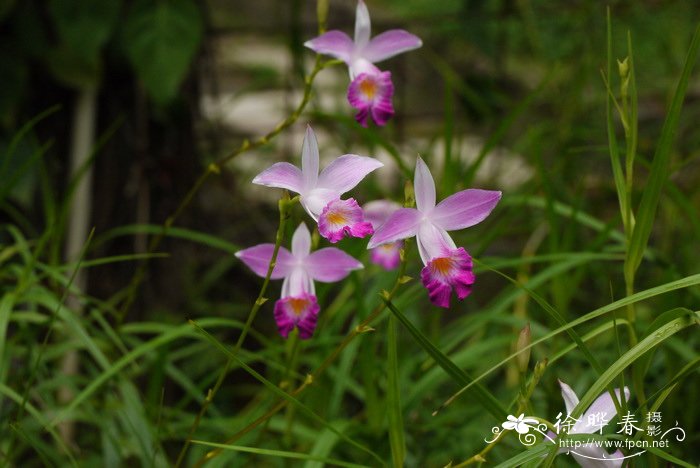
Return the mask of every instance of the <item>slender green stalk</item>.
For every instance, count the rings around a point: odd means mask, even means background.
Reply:
[[[156,236],[152,237],[148,245],[147,254],[151,254],[156,250],[167,235],[169,230],[189,205],[201,188],[211,175],[218,175],[227,163],[242,154],[265,145],[297,121],[311,100],[313,83],[319,71],[342,62],[335,60],[322,62],[318,55],[313,70],[306,76],[302,99],[296,108],[281,122],[272,130],[263,136],[253,141],[245,139],[238,148],[209,165],[206,169],[198,178],[172,214],[164,222],[160,231]],[[148,265],[148,260],[144,260],[140,264],[127,287],[127,294],[118,314],[118,323],[123,322],[135,300],[138,289],[145,277]]]
[[[298,353],[300,344],[300,340],[298,334],[298,330],[296,327],[292,332],[290,338],[291,341],[289,349],[288,360],[288,365],[285,371],[281,384],[286,386],[288,384],[287,380],[291,374],[295,371],[298,363]],[[286,420],[286,423],[284,435],[284,441],[287,446],[291,446],[292,436],[292,431],[295,413],[295,406],[290,406],[285,416]]]
[[[399,468],[404,466],[406,450],[406,445],[404,433],[404,427],[400,397],[401,393],[399,378],[399,370],[397,336],[397,320],[393,315],[389,317],[387,329],[387,373],[388,377],[387,390],[387,405],[389,425],[388,433],[392,457],[393,466]]]
[[[233,357],[237,356],[260,308],[267,300],[265,296],[276,261],[284,236],[286,222],[289,217],[289,211],[292,205],[298,201],[299,197],[290,198],[287,191],[279,202],[279,224],[275,239],[275,244],[271,260],[266,275],[259,293],[250,311],[246,322],[232,351],[232,357],[228,359],[217,380],[213,387],[209,390],[195,419],[189,430],[184,444],[180,451],[175,464],[176,468],[181,466],[187,451],[191,444],[192,438],[200,423],[203,416],[216,395],[229,371],[234,363]]]
[[[312,374],[308,375],[305,381],[293,391],[288,394],[294,398],[300,394],[323,374],[328,367],[337,359],[340,354],[357,336],[373,331],[370,325],[386,308],[386,304],[383,299],[363,321],[353,328],[343,340]],[[222,443],[228,445],[233,443],[265,422],[287,406],[289,402],[285,400],[281,400],[267,412]],[[407,239],[402,252],[400,268],[395,282],[391,290],[383,293],[386,300],[390,300],[395,296],[401,286],[411,279],[405,276],[407,251],[410,243]],[[209,452],[196,463],[194,467],[199,467],[222,453],[224,449],[220,448]]]

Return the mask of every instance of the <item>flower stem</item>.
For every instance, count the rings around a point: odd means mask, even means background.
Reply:
[[[324,361],[319,366],[312,374],[308,375],[304,382],[289,394],[294,397],[296,397],[315,381],[319,379],[321,375],[338,357],[343,350],[359,335],[369,332],[373,330],[370,325],[387,308],[383,300],[372,311],[365,319],[352,329],[352,330]],[[225,441],[223,444],[231,444],[250,432],[268,420],[288,405],[288,400],[281,400],[267,412]],[[395,282],[392,288],[389,292],[385,292],[385,298],[390,300],[395,296],[399,289],[406,281],[406,250],[410,243],[407,239],[404,245],[404,251],[401,257],[401,262],[398,274]],[[218,448],[209,452],[197,462],[194,466],[199,467],[222,453],[223,449]]]
[[[253,141],[246,139],[234,150],[216,161],[209,164],[207,168],[198,178],[172,214],[163,223],[161,231],[150,240],[144,260],[140,263],[127,288],[126,296],[117,316],[117,323],[121,324],[132,306],[139,288],[145,277],[148,265],[148,258],[160,245],[163,239],[168,235],[168,231],[192,201],[201,188],[211,175],[218,175],[225,164],[242,154],[267,144],[279,134],[297,121],[310,101],[314,81],[319,72],[328,67],[341,63],[337,60],[321,61],[320,56],[317,56],[313,70],[304,78],[304,87],[302,100],[291,114],[265,135]]]
[[[234,362],[233,357],[237,356],[260,308],[267,300],[265,296],[281,245],[284,238],[285,228],[291,206],[299,200],[298,196],[290,199],[287,191],[279,201],[279,224],[276,235],[274,248],[272,256],[264,281],[257,298],[252,306],[245,324],[232,351],[232,357],[229,358],[226,363],[213,387],[209,390],[195,419],[189,430],[184,444],[179,454],[175,464],[176,468],[181,466],[187,451],[191,444],[192,438],[209,406],[222,385],[225,378],[231,369]]]

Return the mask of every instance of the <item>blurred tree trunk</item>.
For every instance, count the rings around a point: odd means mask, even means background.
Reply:
[[[67,262],[80,260],[80,253],[86,243],[90,227],[90,215],[92,207],[92,164],[90,160],[95,141],[97,91],[95,87],[81,89],[76,95],[73,116],[70,155],[70,171],[69,180],[76,183],[74,191],[70,196],[70,207],[65,249],[65,258]],[[75,376],[79,369],[79,354],[75,349],[71,349],[63,357],[61,365],[62,374],[67,377]],[[68,420],[60,424],[59,429],[62,438],[68,447],[74,444],[75,422]],[[87,270],[79,269],[75,276],[73,284],[77,291],[86,292],[88,280]],[[72,294],[67,297],[66,306],[69,313],[79,314],[83,311],[79,295]],[[74,396],[72,389],[67,385],[60,388],[58,394],[59,402],[63,404],[70,402]]]

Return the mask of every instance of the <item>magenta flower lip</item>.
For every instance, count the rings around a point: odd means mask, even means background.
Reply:
[[[405,52],[421,47],[422,43],[420,38],[402,29],[389,30],[378,35],[371,39],[371,22],[368,10],[364,2],[359,0],[357,5],[356,12],[354,40],[345,33],[338,30],[332,30],[304,43],[306,47],[318,53],[332,56],[341,60],[347,64],[351,79],[355,79],[360,73],[377,74],[380,70],[373,64]]]
[[[372,234],[374,231],[371,224],[363,219],[363,211],[352,197],[351,198],[346,200],[337,199],[329,202],[323,210],[319,218],[319,233],[333,243],[337,242],[347,235],[353,237],[362,238]]]
[[[392,100],[394,89],[390,72],[379,72],[374,74],[366,73],[359,74],[349,85],[347,97],[350,105],[358,111],[355,117],[358,123],[366,128],[369,117],[379,126],[384,126],[394,114],[394,110]]]

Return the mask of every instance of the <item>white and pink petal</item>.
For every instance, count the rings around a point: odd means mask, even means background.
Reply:
[[[338,30],[332,30],[321,35],[304,43],[304,46],[318,53],[333,56],[343,61],[349,65],[354,47],[354,42],[347,34]]]
[[[369,241],[368,248],[373,248],[379,245],[408,238],[415,236],[418,231],[422,215],[418,210],[410,208],[402,208],[394,212],[384,224],[377,230]]]
[[[266,277],[273,254],[274,250],[275,244],[265,243],[236,252],[235,256],[245,263],[253,272],[262,277]],[[293,263],[293,256],[286,248],[280,247],[277,257],[275,266],[272,272],[271,279],[278,279],[286,277],[291,271]]]
[[[589,424],[589,416],[604,416],[605,420],[609,421],[617,414],[617,410],[609,392],[605,392],[598,397],[594,401],[584,413],[572,429],[573,433],[592,433],[597,432],[600,428],[600,424]],[[620,388],[614,390],[618,404],[622,404],[620,400],[621,395]],[[624,388],[625,401],[629,401],[630,395],[630,391],[628,387]]]
[[[319,170],[319,152],[317,140],[314,132],[308,124],[303,142],[302,149],[302,162],[301,169],[304,192],[308,191],[316,187]]]
[[[414,178],[414,189],[417,209],[426,214],[430,212],[435,207],[436,197],[436,192],[434,180],[429,169],[422,159],[419,156],[417,159]]]
[[[291,247],[291,252],[293,256],[299,260],[302,260],[308,257],[311,249],[311,236],[306,224],[302,222],[299,225],[292,236]]]
[[[371,33],[371,23],[368,10],[363,0],[359,0],[356,8],[355,29],[354,41],[356,50],[362,50],[369,41]]]
[[[259,174],[253,179],[252,183],[269,187],[281,188],[289,190],[296,193],[301,193],[303,189],[304,184],[301,170],[292,164],[285,162],[277,162]]]
[[[350,190],[356,186],[370,173],[384,165],[384,164],[374,158],[351,154],[347,154],[334,159],[321,173],[318,178],[317,187],[332,190],[340,195]]]
[[[315,294],[315,286],[313,281],[304,268],[298,265],[296,265],[284,278],[281,290],[281,296],[284,297],[298,296],[302,294]]]
[[[383,32],[375,37],[366,45],[362,51],[362,56],[371,62],[376,63],[408,51],[413,50],[422,46],[422,42],[420,38],[404,30],[398,29]]]
[[[430,214],[430,218],[433,223],[448,231],[463,229],[479,223],[489,216],[489,215],[501,199],[501,192],[476,189],[468,189],[456,193],[446,198],[437,205]]]
[[[300,203],[304,208],[315,221],[318,221],[320,215],[324,208],[333,200],[339,199],[340,195],[336,190],[325,188],[315,188],[300,197]]]
[[[566,409],[567,415],[571,413],[576,406],[578,405],[579,399],[577,395],[571,387],[567,384],[560,380],[559,381],[562,397],[564,401]]]
[[[362,263],[348,254],[336,248],[330,247],[324,248],[312,253],[304,262],[304,266],[309,275],[315,280],[322,282],[335,282],[344,279],[351,271],[364,268]]]
[[[416,237],[419,254],[424,265],[426,265],[432,259],[436,257],[442,257],[449,254],[449,252],[457,248],[455,243],[448,233],[443,229],[436,226],[429,221],[424,219],[420,225]]]

